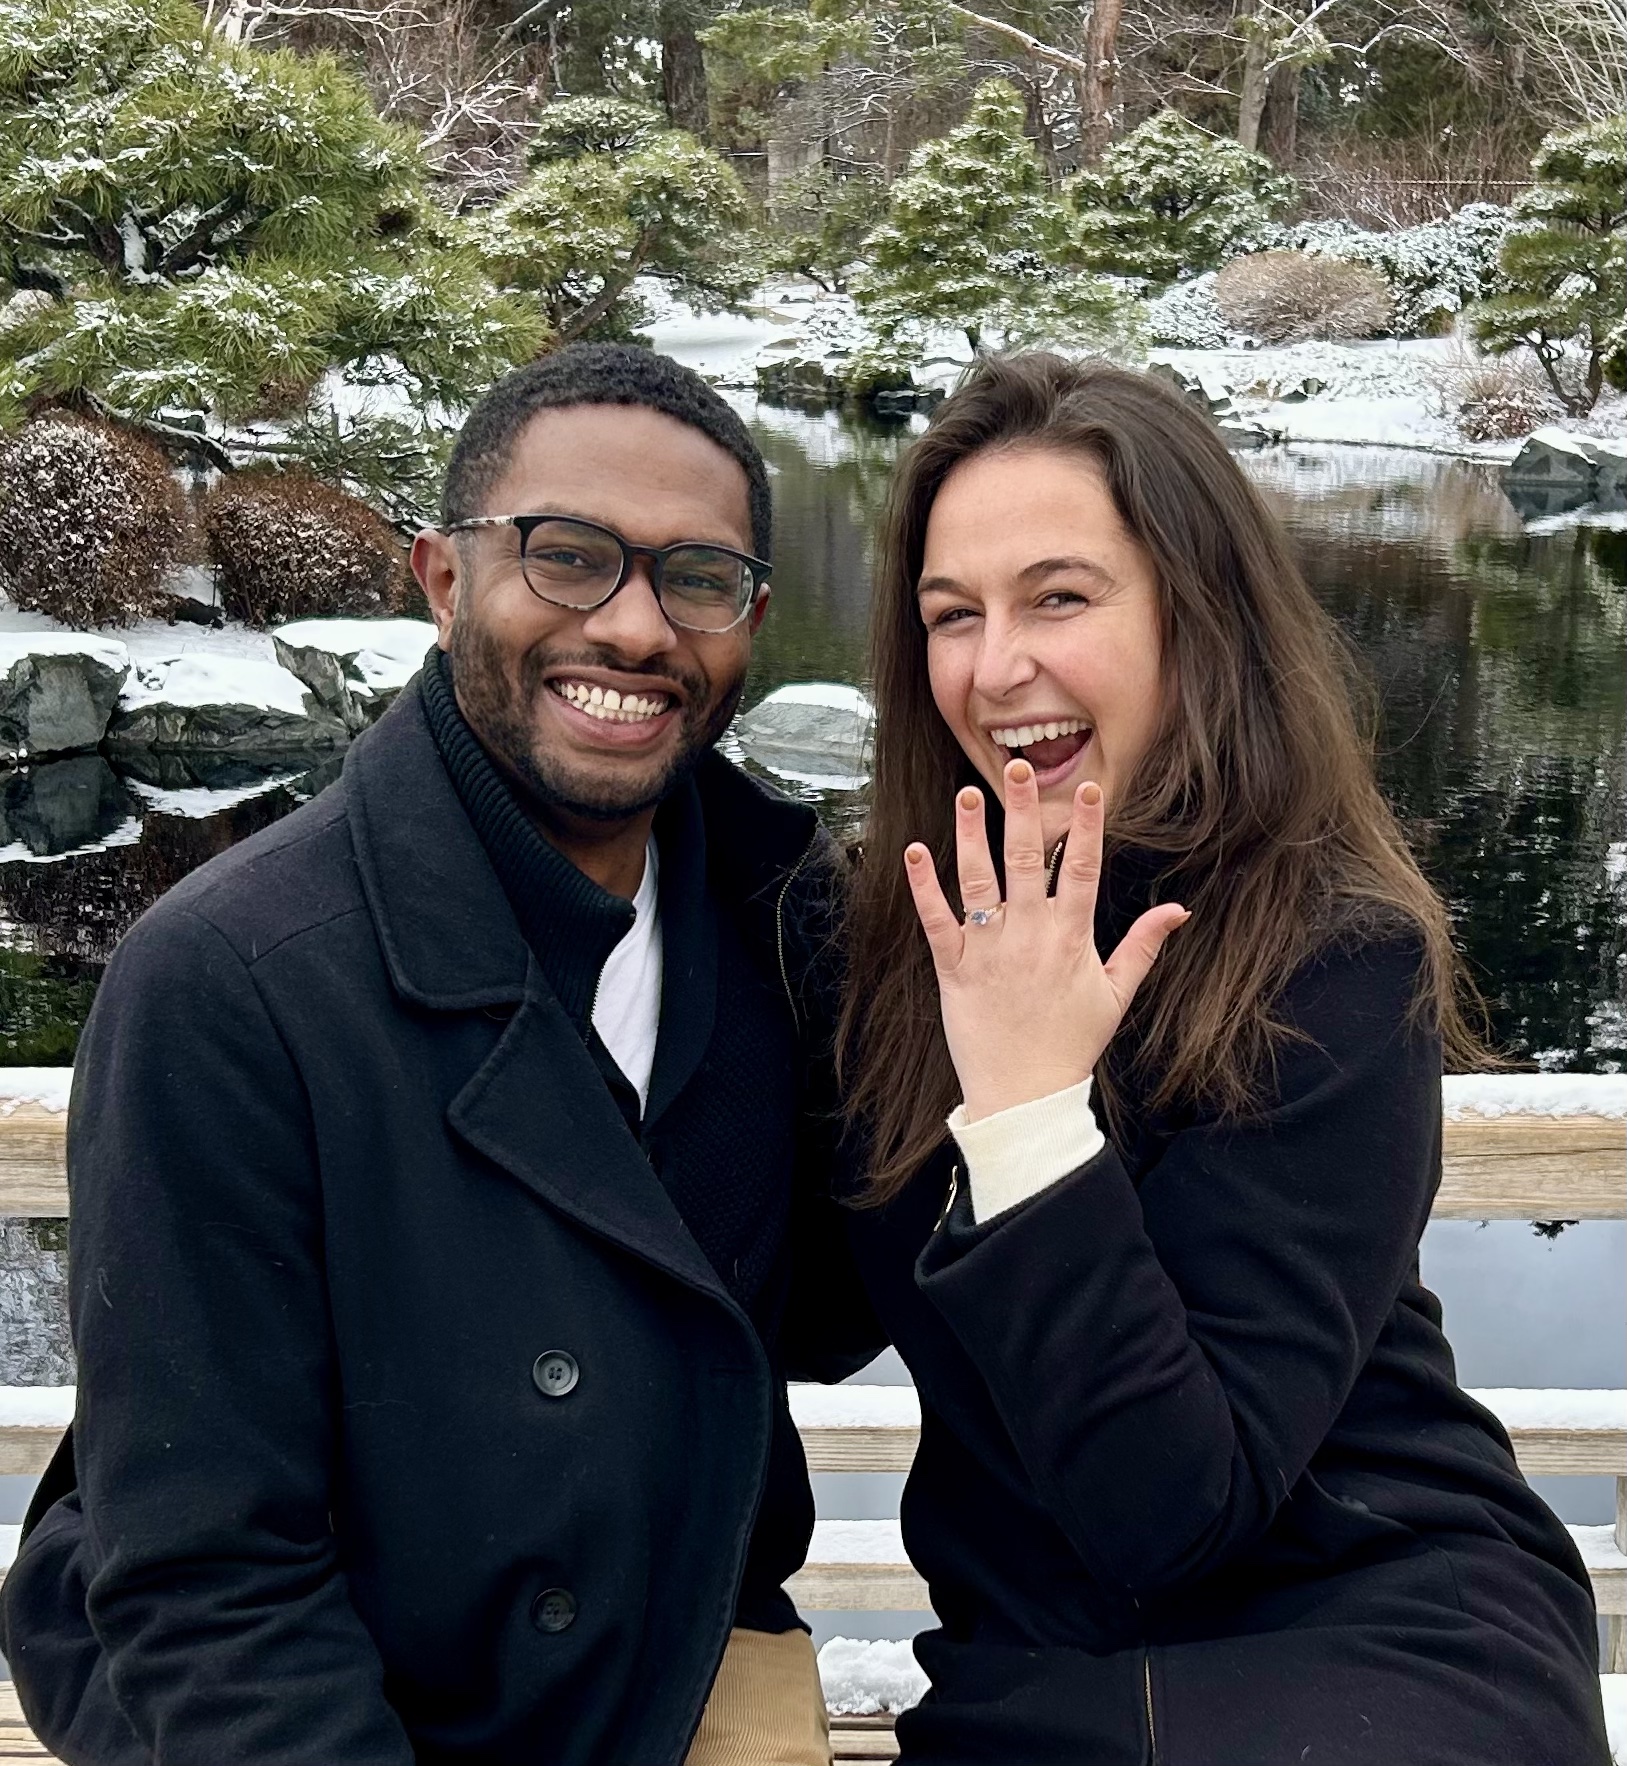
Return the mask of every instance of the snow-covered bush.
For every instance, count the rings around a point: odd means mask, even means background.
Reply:
[[[1147,335],[1151,344],[1184,349],[1226,348],[1232,341],[1232,331],[1220,309],[1215,293],[1216,273],[1207,272],[1194,280],[1174,285],[1148,303],[1146,310]]]
[[[1096,270],[1140,277],[1155,285],[1219,267],[1229,258],[1268,243],[1273,220],[1293,199],[1294,185],[1265,158],[1230,139],[1210,136],[1171,109],[1153,116],[1107,150],[1098,164],[1072,179],[1067,192],[1078,216],[1078,234],[1086,262]]]
[[[1121,343],[1133,322],[1133,308],[1119,291],[1080,270],[1069,210],[1049,189],[1032,144],[1026,137],[1024,100],[1008,82],[991,79],[975,89],[965,123],[917,148],[889,192],[887,219],[863,243],[867,272],[854,283],[857,304],[876,336],[876,356],[916,354],[933,327],[960,329],[974,350],[988,343],[1105,347]]]
[[[1232,260],[1215,278],[1215,299],[1228,324],[1269,344],[1371,338],[1389,329],[1394,301],[1383,275],[1365,265],[1296,251],[1268,251]]]
[[[1513,210],[1489,203],[1473,203],[1438,221],[1389,232],[1366,231],[1340,220],[1315,221],[1282,228],[1274,243],[1286,248],[1368,265],[1386,276],[1394,297],[1393,331],[1400,337],[1433,336],[1449,332],[1459,311],[1496,293],[1502,285],[1499,256],[1515,220]]]
[[[1471,357],[1438,366],[1431,375],[1437,410],[1452,421],[1465,438],[1479,442],[1521,438],[1564,413],[1531,357],[1523,356],[1499,357]]]
[[[1623,190],[1627,183],[1627,116],[1619,116],[1546,136],[1531,164],[1537,181],[1515,203],[1516,224],[1500,254],[1506,291],[1489,300],[1475,317],[1475,333],[1482,346],[1500,353],[1526,347],[1532,351],[1553,391],[1572,417],[1590,412],[1607,378],[1627,379],[1627,350],[1621,319],[1627,308],[1627,226],[1623,226]],[[1564,371],[1567,349],[1581,359],[1580,375]]]
[[[160,582],[176,554],[184,528],[184,504],[161,453],[141,438],[105,423],[53,411],[33,419],[13,438],[0,438],[0,586],[20,608],[41,612],[76,628],[127,624],[154,613],[167,599]]]
[[[204,503],[204,523],[223,604],[229,615],[259,628],[303,618],[379,615],[398,611],[407,599],[408,579],[403,553],[389,527],[361,501],[323,484],[302,471],[257,469],[230,475],[220,481]]]

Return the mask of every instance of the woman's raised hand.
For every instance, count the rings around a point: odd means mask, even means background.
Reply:
[[[1178,903],[1161,904],[1140,916],[1104,964],[1095,949],[1094,918],[1102,861],[1104,811],[1101,788],[1091,781],[1078,787],[1056,892],[1050,897],[1037,787],[1031,764],[1019,758],[1006,765],[1005,872],[1007,895],[1003,903],[987,837],[982,793],[968,786],[956,799],[957,866],[966,922],[953,916],[925,846],[912,843],[904,858],[916,908],[934,957],[947,1043],[960,1081],[967,1115],[974,1120],[1073,1086],[1090,1075],[1168,936],[1190,916]]]

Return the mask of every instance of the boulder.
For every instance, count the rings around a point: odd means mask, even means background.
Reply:
[[[1502,480],[1505,487],[1558,487],[1590,498],[1596,485],[1598,476],[1597,444],[1589,438],[1574,434],[1556,426],[1546,426],[1535,431],[1526,440],[1515,459],[1503,469]]]
[[[18,633],[0,635],[0,764],[11,764],[30,756],[92,750],[100,743],[130,669],[129,653],[123,643],[75,633]]]
[[[351,734],[342,718],[326,706],[286,669],[274,662],[195,651],[176,657],[139,663],[117,706],[106,741],[112,752],[134,748],[195,749],[262,756],[310,752],[344,745]]]
[[[1610,510],[1627,510],[1627,438],[1599,439],[1592,444],[1597,470],[1595,497],[1601,507]]]
[[[421,667],[426,653],[436,640],[436,629],[431,622],[406,619],[314,619],[295,622],[274,629],[271,635],[278,662],[314,694],[319,703],[354,733],[374,721]]]
[[[867,772],[874,709],[861,691],[841,683],[809,681],[778,688],[737,720],[735,729],[746,754],[771,771],[801,780],[857,780]]]
[[[1281,438],[1280,434],[1251,421],[1234,418],[1217,423],[1218,433],[1229,450],[1236,451],[1248,451],[1276,444]]]
[[[131,843],[139,833],[141,807],[101,754],[84,754],[21,768],[0,778],[0,863],[17,858],[46,859],[102,845]]]
[[[821,409],[840,403],[844,389],[839,378],[831,373],[823,361],[792,356],[784,359],[760,361],[756,371],[757,393],[764,402],[806,409],[810,407]]]

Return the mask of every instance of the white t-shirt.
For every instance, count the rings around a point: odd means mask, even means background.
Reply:
[[[592,1024],[616,1064],[638,1093],[641,1113],[646,1107],[659,1023],[662,980],[662,942],[658,904],[658,855],[653,835],[647,846],[644,874],[633,901],[636,921],[611,952],[602,970],[592,1012]]]

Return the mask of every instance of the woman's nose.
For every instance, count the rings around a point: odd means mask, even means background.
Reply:
[[[1030,647],[1018,629],[995,618],[986,618],[974,661],[973,686],[980,695],[989,699],[999,699],[1031,681],[1037,672],[1037,666]]]

